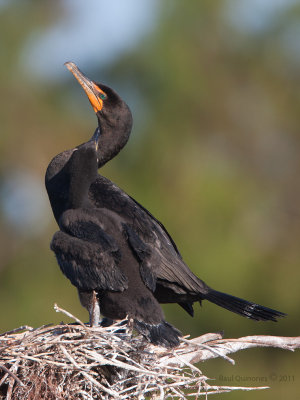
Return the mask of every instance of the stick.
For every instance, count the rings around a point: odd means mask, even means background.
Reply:
[[[61,308],[55,303],[54,305],[54,309],[56,312],[60,312],[73,319],[79,324],[87,331],[89,331],[85,324],[76,317],[67,311]]]

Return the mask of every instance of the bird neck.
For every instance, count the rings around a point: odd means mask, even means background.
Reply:
[[[129,138],[131,132],[132,126],[132,116],[130,111],[127,105],[124,102],[122,105],[122,111],[110,109],[107,115],[104,111],[98,118],[98,123],[101,134],[98,141],[98,149],[97,153],[98,163],[98,168],[102,167],[105,164],[110,160],[115,157],[126,144]]]
[[[88,204],[88,193],[91,183],[97,178],[97,160],[96,151],[93,144],[88,142],[75,149],[67,166],[67,173],[69,177],[68,179],[69,183],[67,192],[68,194],[68,199],[66,205],[68,209],[80,208]]]
[[[67,193],[66,205],[66,209],[74,209],[83,207],[88,205],[88,193],[91,183],[92,183],[88,176],[87,177],[83,170],[79,173],[75,175],[73,173],[70,177]]]
[[[87,143],[75,150],[67,151],[56,156],[49,165],[47,170],[45,183],[51,205],[57,223],[61,215],[65,210],[88,206],[89,202],[88,198],[88,194],[91,183],[97,178],[97,160],[95,150],[87,148]]]

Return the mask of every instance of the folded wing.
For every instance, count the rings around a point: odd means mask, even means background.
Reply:
[[[103,290],[124,291],[128,286],[128,282],[126,277],[118,266],[121,255],[117,244],[114,239],[105,233],[101,228],[97,222],[82,210],[68,210],[63,214],[59,224],[61,229],[54,234],[51,244],[51,248],[54,252],[60,267],[62,271],[71,282],[75,286],[80,290]]]

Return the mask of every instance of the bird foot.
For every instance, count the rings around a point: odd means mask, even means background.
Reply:
[[[94,291],[93,290],[91,309],[90,308],[89,318],[90,326],[93,327],[98,327],[100,322],[100,308],[99,303],[96,292]]]

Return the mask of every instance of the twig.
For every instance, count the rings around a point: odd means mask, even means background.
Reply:
[[[215,340],[208,342],[203,346],[208,346],[208,350],[207,348],[192,350],[192,346],[188,346],[189,350],[188,349],[179,357],[182,359],[182,363],[188,362],[192,363],[196,363],[200,361],[204,361],[212,358],[221,357],[225,358],[227,354],[254,347],[272,347],[285,349],[293,351],[298,348],[300,348],[300,337],[286,337],[266,336],[260,335],[262,336],[249,336],[236,339],[225,339]],[[174,357],[170,357],[162,357],[160,361],[161,365],[170,366],[183,366],[179,362],[178,358]],[[217,346],[218,350],[215,350]]]
[[[10,400],[11,398],[12,393],[15,381],[17,380],[15,379],[16,377],[13,371],[14,369],[16,373],[17,373],[19,366],[19,359],[18,361],[14,363],[14,364],[11,368],[11,370],[9,370],[6,368],[5,367],[6,373],[7,373],[11,376],[10,377],[8,381],[8,387],[7,391],[6,400]],[[20,383],[20,386],[24,386],[24,385],[18,377],[17,379]]]
[[[193,342],[192,345],[196,346],[196,347],[205,349],[214,353],[218,356],[221,357],[232,364],[233,365],[235,365],[235,361],[221,352],[219,351],[214,347],[206,345],[203,343],[199,343]],[[188,340],[182,339],[182,340],[190,345],[191,345]]]
[[[54,309],[56,312],[60,312],[73,319],[87,331],[88,331],[88,329],[84,323],[76,317],[67,311],[61,308],[55,303],[54,305]]]
[[[18,378],[16,374],[15,374],[9,369],[5,367],[5,365],[0,364],[0,368],[4,371],[6,372],[5,376],[9,375],[16,381],[17,381],[19,385],[24,386],[25,386],[23,382]],[[15,365],[15,364],[10,368],[13,369]],[[1,379],[1,383],[2,385],[2,381]]]
[[[81,374],[86,378],[92,383],[98,387],[105,392],[112,396],[113,396],[118,399],[119,397],[118,393],[109,389],[102,385],[96,380],[93,378],[87,373],[80,368],[74,359],[62,345],[58,346],[60,347],[62,351],[69,360],[74,366],[76,369],[80,370]]]
[[[25,325],[14,329],[1,334],[0,335],[1,336],[6,336],[12,334],[18,333],[18,332],[26,330],[29,331],[33,330],[33,328],[29,326]]]

